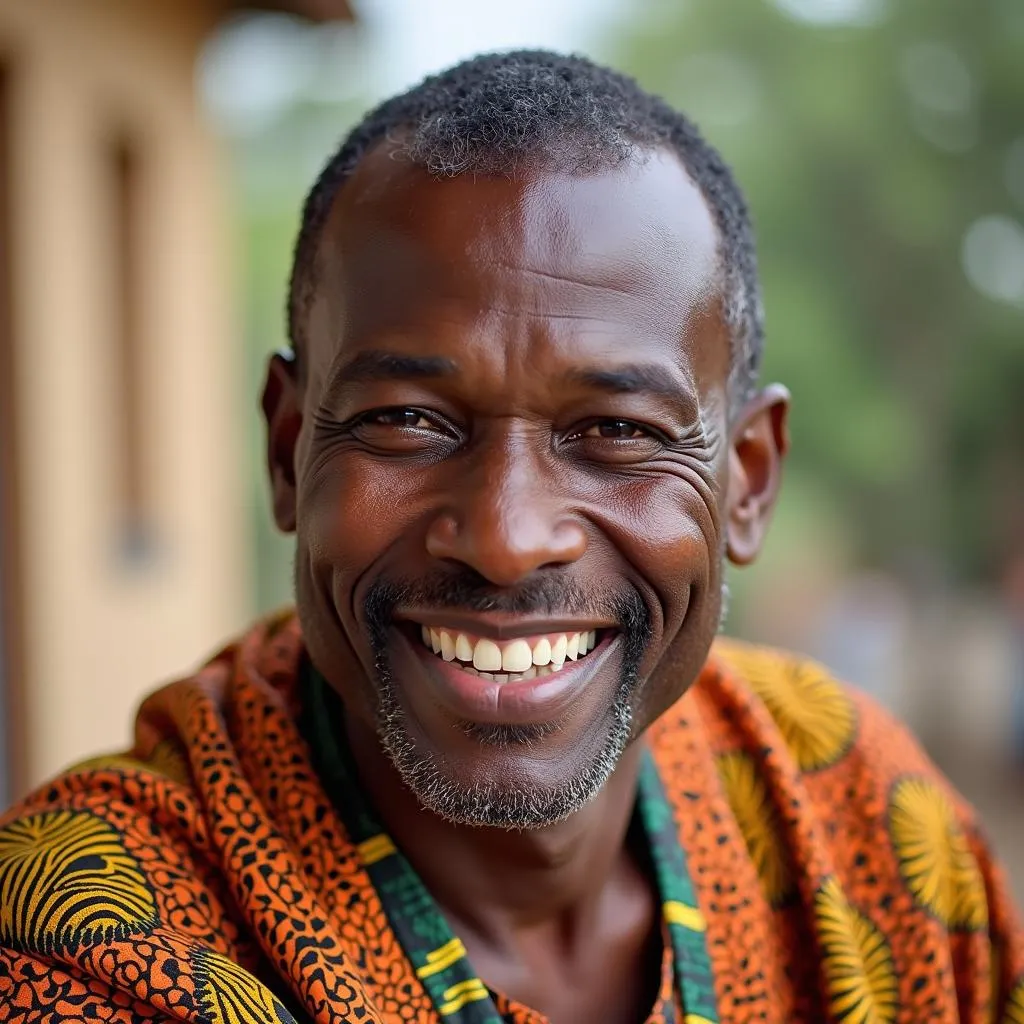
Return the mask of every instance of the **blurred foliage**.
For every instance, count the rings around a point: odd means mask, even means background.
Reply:
[[[991,263],[977,271],[1009,277],[1002,303],[971,285],[963,267],[964,238],[981,217],[1021,218],[1024,192],[1024,6],[1015,0],[908,0],[855,4],[834,0],[637,3],[617,31],[610,60],[690,114],[733,165],[755,212],[768,325],[765,378],[784,381],[794,393],[789,493],[826,492],[834,531],[848,538],[852,559],[919,576],[983,579],[996,576],[1024,520],[1024,248],[973,256]],[[782,8],[827,15],[829,8],[864,12],[863,24],[824,25],[794,18]],[[802,512],[784,500],[782,519]]]
[[[1024,520],[1024,244],[980,255],[980,273],[1002,275],[990,289],[964,274],[965,239],[982,218],[999,217],[1011,234],[1024,215],[1024,10],[1020,0],[889,0],[776,0],[637,0],[597,52],[691,114],[735,167],[755,215],[768,319],[767,379],[781,380],[793,390],[793,446],[785,497],[767,560],[779,570],[787,560],[778,553],[808,544],[808,537],[843,547],[843,558],[864,565],[884,565],[913,579],[989,580],[996,576]],[[283,342],[284,293],[303,191],[364,104],[296,106],[264,132],[239,143],[247,324],[256,388],[265,353]],[[261,438],[252,451],[259,552],[259,605],[267,608],[291,595],[290,543],[274,535],[265,512]],[[817,25],[783,12],[830,7],[879,13],[861,24]]]

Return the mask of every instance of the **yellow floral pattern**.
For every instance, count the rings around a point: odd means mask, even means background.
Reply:
[[[870,920],[850,906],[837,880],[831,877],[819,890],[815,898],[815,918],[823,955],[823,968],[828,988],[830,1014],[847,1024],[888,1024],[896,1019],[898,1004],[898,985],[892,954],[880,931]]]
[[[988,923],[987,901],[982,874],[959,824],[950,800],[934,782],[912,776],[901,779],[892,790],[889,807],[890,834],[902,875],[916,902],[931,912],[947,927],[974,931],[984,929]]]
[[[295,1024],[294,1019],[266,986],[237,964],[212,950],[205,949],[196,954],[195,963],[198,986],[198,1000],[204,1014],[203,1019],[215,1024]]]
[[[87,812],[58,811],[21,818],[0,831],[0,942],[13,942],[18,935],[32,948],[45,953],[74,942],[87,942],[92,934],[123,935],[145,930],[156,922],[156,903],[140,866],[126,851],[114,827]]]
[[[781,837],[777,809],[770,801],[764,781],[759,775],[752,758],[740,751],[720,756],[717,760],[717,767],[728,799],[770,903],[778,908],[794,892],[794,880],[791,864]]]
[[[763,702],[778,726],[801,771],[810,772],[822,770],[842,759],[856,738],[857,720],[854,705],[841,686],[832,679],[824,668],[813,662],[791,658],[774,651],[745,647],[740,644],[719,644],[719,651]]]
[[[1024,978],[1022,978],[1011,991],[1002,1020],[1002,1024],[1024,1024]]]
[[[170,742],[160,741],[154,748],[148,758],[143,759],[128,753],[102,755],[90,758],[75,765],[70,772],[84,772],[104,769],[145,771],[160,775],[179,783],[187,783],[189,776],[189,767],[187,761],[180,748]]]

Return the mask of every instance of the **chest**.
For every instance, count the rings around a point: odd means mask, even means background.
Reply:
[[[495,1004],[504,1019],[515,1024],[573,1024],[598,1020],[612,1024],[643,1024],[664,1019],[658,1011],[660,1002],[672,1000],[672,960],[654,920],[645,930],[613,937],[613,941],[594,942],[574,951],[558,951],[543,943],[527,944],[516,957],[500,956],[469,942],[469,953],[481,976],[495,995]]]

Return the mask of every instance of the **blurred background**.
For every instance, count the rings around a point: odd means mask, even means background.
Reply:
[[[290,601],[291,545],[272,531],[262,476],[262,433],[256,399],[266,355],[283,342],[284,293],[302,197],[329,153],[371,103],[477,51],[537,45],[581,52],[623,68],[691,114],[735,167],[755,213],[768,317],[767,376],[793,390],[793,449],[779,515],[762,563],[733,577],[732,634],[807,651],[902,715],[983,815],[1024,901],[1024,4],[1014,0],[527,0],[489,6],[474,0],[267,0],[259,12],[222,0],[0,0],[0,710],[0,806],[76,758],[127,745],[135,703],[157,683],[189,669],[259,612]]]

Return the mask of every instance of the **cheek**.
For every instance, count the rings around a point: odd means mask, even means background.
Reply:
[[[637,582],[654,616],[655,643],[649,654],[655,663],[664,656],[666,645],[671,645],[685,622],[688,636],[713,620],[717,626],[717,592],[720,588],[720,521],[716,489],[703,479],[673,475],[621,483],[599,504],[592,506],[595,523],[638,577]],[[654,667],[653,663],[646,666],[648,672]]]
[[[626,555],[652,591],[662,620],[656,624],[656,638],[641,667],[641,674],[648,677],[648,684],[641,689],[635,709],[637,731],[642,731],[679,699],[699,673],[718,627],[721,584],[721,515],[718,502],[719,490],[708,483],[673,480],[671,487],[661,483],[634,489]]]
[[[358,573],[399,539],[409,535],[421,514],[421,507],[415,496],[421,491],[414,478],[418,475],[407,467],[400,468],[353,453],[317,458],[302,479],[299,492],[298,531],[314,563],[327,561],[336,573]]]
[[[696,482],[675,478],[638,482],[621,489],[613,506],[617,509],[617,528],[627,539],[632,563],[644,567],[645,575],[653,581],[657,579],[668,594],[684,587],[691,587],[705,578],[720,544],[720,515],[715,490],[703,481]]]

